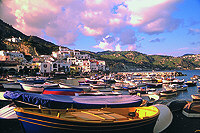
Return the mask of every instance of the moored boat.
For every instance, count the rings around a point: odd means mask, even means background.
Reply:
[[[74,108],[99,108],[110,107],[114,108],[123,107],[136,107],[141,105],[143,101],[144,100],[140,97],[135,95],[127,95],[107,96],[74,96],[56,95],[50,94],[48,95],[44,94],[30,93],[17,91],[11,92],[13,91],[6,91],[4,94],[4,98],[13,100],[17,106],[24,106],[33,107],[41,105],[42,107],[51,108],[64,109],[73,107]]]
[[[28,84],[20,83],[25,91],[30,92],[38,93],[42,93],[44,89],[44,88],[51,87],[58,87],[59,85],[58,84],[48,83],[46,82],[42,84]]]
[[[138,93],[143,94],[147,94],[148,92],[147,88],[145,87],[140,87],[137,89],[128,90],[129,92],[129,94],[133,95]]]
[[[30,133],[41,132],[59,133],[62,132],[82,132],[86,133],[91,132],[112,132],[121,133],[122,131],[127,132],[153,132],[154,127],[160,113],[159,108],[152,106],[147,107],[140,107],[118,108],[112,108],[90,109],[62,109],[64,110],[58,109],[49,109],[27,108],[18,108],[13,109],[17,112],[18,119],[22,124],[25,131]]]
[[[105,83],[98,83],[96,84],[90,84],[90,86],[94,89],[100,89],[105,88],[103,89],[108,88],[111,86]]]
[[[171,89],[167,88],[168,89],[164,89],[161,91],[159,93],[160,96],[170,96],[177,95],[177,91],[175,89]]]
[[[146,83],[147,88],[157,88],[162,87],[162,83]]]
[[[195,94],[191,95],[191,96],[194,102],[195,101],[200,101],[200,94]]]
[[[199,101],[197,102],[191,102],[185,105],[185,107],[183,109],[182,113],[187,117],[196,118],[200,118],[200,102]]]
[[[54,88],[51,87],[49,88],[44,88],[44,89],[42,93],[43,94],[47,94],[60,95],[75,96],[76,93],[82,93],[85,91],[83,89],[79,88],[62,88],[56,87],[58,88],[52,87]]]
[[[200,91],[200,86],[197,86],[198,91]]]
[[[10,91],[16,91],[17,90],[24,91],[24,90],[21,84],[16,82],[17,83],[14,82],[12,83],[6,83],[2,84],[4,89]]]
[[[197,85],[197,81],[188,81],[184,83],[187,85],[189,86],[187,87],[196,86]]]
[[[187,90],[188,86],[189,85],[183,84],[185,85],[174,84],[170,84],[169,87],[178,91],[183,91]]]
[[[69,84],[61,83],[59,83],[59,87],[64,88],[70,88],[68,89],[78,88],[82,89],[86,92],[90,91],[91,89],[90,84],[88,85],[81,85],[77,86]]]
[[[0,78],[0,89],[3,89],[3,84],[10,82],[5,78]]]
[[[28,84],[41,84],[45,83],[45,80],[43,79],[38,78],[34,77],[28,77],[21,79],[17,79],[17,82]]]

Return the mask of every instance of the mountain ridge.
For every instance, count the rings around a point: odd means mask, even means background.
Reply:
[[[106,61],[107,66],[109,67],[110,71],[116,72],[119,71],[152,70],[168,70],[181,69],[179,70],[186,69],[191,69],[200,68],[200,58],[197,54],[197,58],[196,59],[194,54],[186,54],[182,56],[178,57],[169,56],[163,55],[149,55],[145,54],[135,51],[107,51],[99,52],[83,51],[79,51],[82,53],[88,54],[93,58]],[[59,46],[55,44],[36,36],[28,36],[17,30],[10,25],[4,22],[0,18],[0,50],[17,50],[25,54],[26,55],[34,56],[43,55],[49,55],[54,51],[58,51]],[[10,41],[5,41],[6,38],[10,38],[13,36],[22,38],[22,41],[18,43],[8,42]],[[194,55],[194,57],[190,57],[190,55]]]

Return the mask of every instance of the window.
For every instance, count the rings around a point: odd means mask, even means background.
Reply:
[[[47,68],[47,64],[44,64],[43,67],[46,68]]]
[[[57,68],[57,64],[55,64],[57,63],[53,64],[53,68]]]

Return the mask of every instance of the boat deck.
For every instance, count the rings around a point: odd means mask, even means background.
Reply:
[[[24,109],[17,107],[19,108],[15,108],[15,111],[20,112],[25,112],[31,114],[37,114],[39,113],[45,116],[49,117],[53,117],[56,119],[60,119],[74,121],[96,122],[120,122],[130,121],[139,120],[151,117],[158,114],[159,113],[158,109],[154,107],[150,108],[148,107],[146,108],[144,107],[140,108],[142,107],[133,108],[135,107],[127,108],[113,108],[93,109],[89,109],[91,110],[85,109],[80,110],[78,109],[66,109],[68,110],[62,109],[36,109],[38,108],[33,109],[33,108],[30,109],[26,108],[28,109],[22,108]]]

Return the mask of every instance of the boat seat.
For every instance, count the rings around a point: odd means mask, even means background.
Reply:
[[[109,121],[122,120],[127,120],[128,118],[124,116],[119,114],[113,113],[106,111],[84,111],[80,112],[72,112],[72,115],[77,117],[78,118],[89,121],[100,121],[105,122]]]
[[[97,115],[92,114],[85,112],[87,113],[81,112],[72,112],[72,115],[78,118],[88,121],[101,121],[103,118],[97,116]]]

